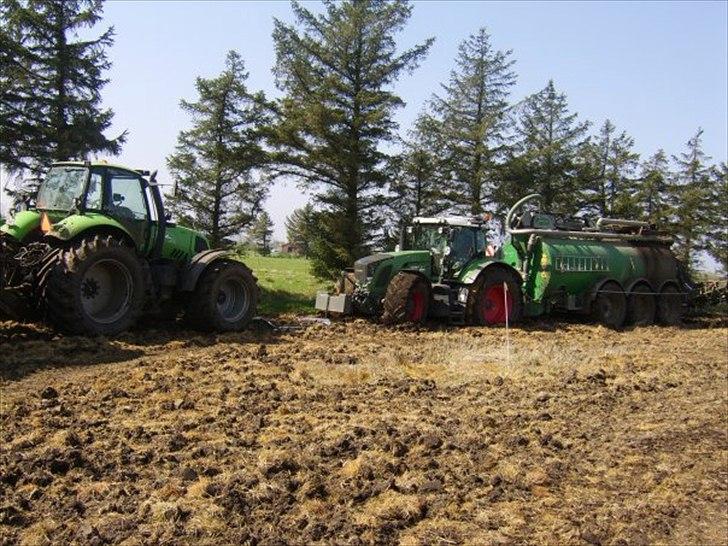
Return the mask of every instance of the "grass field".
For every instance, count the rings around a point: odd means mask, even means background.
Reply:
[[[266,316],[273,316],[289,314],[306,314],[314,312],[314,304],[316,293],[330,288],[329,284],[314,277],[310,272],[310,264],[309,260],[299,257],[271,255],[266,257],[256,253],[246,253],[244,257],[245,262],[253,271],[263,294],[259,307],[259,314]]]

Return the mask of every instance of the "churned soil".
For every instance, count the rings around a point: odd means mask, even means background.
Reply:
[[[694,322],[682,328],[649,327],[618,332],[579,323],[535,322],[510,330],[467,327],[390,328],[357,320],[279,332],[256,331],[215,336],[177,329],[137,330],[114,339],[65,337],[35,326],[0,322],[0,542],[7,544],[404,544],[540,544],[579,545],[726,544],[728,533],[728,330],[723,322]]]

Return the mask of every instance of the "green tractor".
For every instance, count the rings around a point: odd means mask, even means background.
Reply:
[[[449,217],[415,219],[395,251],[375,254],[356,261],[353,268],[343,272],[336,294],[317,294],[316,309],[337,314],[360,314],[380,317],[384,323],[422,322],[429,317],[443,317],[453,322],[486,325],[518,322],[524,316],[533,317],[554,311],[591,315],[597,321],[615,328],[627,323],[645,325],[654,323],[679,324],[685,310],[688,297],[695,289],[684,269],[669,249],[673,240],[644,221],[602,218],[590,225],[582,219],[565,217],[536,210],[526,205],[541,198],[534,194],[516,202],[505,218],[506,237],[501,249],[487,243],[488,218]]]
[[[198,232],[169,222],[155,174],[100,162],[59,162],[52,165],[40,187],[33,208],[16,213],[10,222],[0,226],[0,314],[18,320],[38,317],[48,320],[56,329],[72,334],[113,335],[129,329],[143,313],[172,316],[183,310],[188,323],[201,329],[217,331],[235,331],[245,328],[255,314],[259,291],[252,271],[231,252],[211,248],[206,238]]]

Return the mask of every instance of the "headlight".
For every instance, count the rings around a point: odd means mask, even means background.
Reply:
[[[458,301],[463,304],[467,303],[467,301],[469,290],[467,287],[463,287],[459,290],[458,295]]]

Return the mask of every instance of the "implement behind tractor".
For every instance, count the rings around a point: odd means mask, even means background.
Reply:
[[[203,234],[169,223],[154,173],[100,163],[64,162],[54,164],[40,187],[35,206],[30,210],[17,212],[11,222],[0,226],[0,314],[14,319],[45,318],[59,330],[79,334],[115,334],[128,329],[144,312],[170,315],[183,311],[191,325],[204,329],[223,331],[242,329],[251,321],[256,309],[259,289],[250,270],[230,252],[212,249]]]
[[[539,195],[531,195],[517,202],[505,218],[507,236],[503,247],[497,250],[487,243],[487,219],[456,217],[416,218],[407,230],[402,249],[376,254],[361,259],[342,275],[337,294],[319,294],[315,305],[319,310],[344,314],[354,313],[380,317],[385,323],[422,322],[428,317],[444,317],[454,322],[488,325],[519,321],[524,316],[532,317],[555,311],[585,314],[610,327],[619,327],[626,323],[646,325],[656,322],[669,325],[680,323],[686,307],[687,296],[695,289],[685,270],[669,250],[673,239],[658,232],[646,222],[601,218],[592,227],[580,219],[563,217],[539,211],[523,210],[526,204],[539,199]]]

